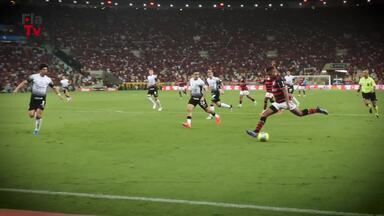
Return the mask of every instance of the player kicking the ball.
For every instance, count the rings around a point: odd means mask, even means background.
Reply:
[[[191,128],[192,120],[192,113],[194,108],[198,105],[206,112],[212,115],[216,120],[216,124],[220,124],[220,116],[213,111],[210,110],[208,106],[204,97],[204,93],[207,89],[207,87],[204,82],[199,76],[200,76],[199,72],[194,72],[191,79],[190,80],[190,89],[191,97],[188,103],[187,108],[187,121],[182,124],[184,128]]]
[[[221,81],[218,77],[214,77],[213,72],[210,68],[207,73],[207,80],[208,86],[211,91],[211,99],[210,110],[213,111],[214,111],[214,105],[225,108],[232,109],[232,105],[229,105],[220,101],[221,85]],[[208,119],[212,119],[212,114],[208,114],[210,115],[206,118]]]
[[[15,88],[14,93],[17,93],[19,90],[21,88],[28,83],[32,84],[32,92],[30,101],[29,105],[29,109],[28,113],[30,118],[35,118],[35,128],[33,134],[38,135],[41,127],[43,111],[46,105],[46,101],[47,87],[50,86],[53,90],[59,97],[62,101],[64,99],[54,85],[51,79],[46,75],[48,72],[48,66],[45,64],[41,64],[39,67],[39,73],[31,75],[28,79],[23,81]]]
[[[280,110],[285,109],[290,111],[297,116],[301,117],[317,113],[328,115],[328,111],[319,107],[315,108],[307,109],[300,110],[295,103],[291,101],[292,97],[288,92],[284,79],[281,77],[279,72],[273,67],[268,67],[267,72],[271,77],[273,81],[273,94],[276,101],[266,110],[262,114],[260,120],[257,125],[255,130],[246,130],[247,134],[251,136],[256,138],[264,125],[268,117],[276,113]]]
[[[162,111],[163,108],[162,107],[159,99],[158,98],[158,92],[157,81],[158,83],[157,75],[154,74],[154,70],[153,69],[149,69],[149,75],[147,78],[148,84],[147,82],[148,91],[147,96],[149,101],[152,102],[153,106],[153,109],[156,109],[158,106],[158,111]]]

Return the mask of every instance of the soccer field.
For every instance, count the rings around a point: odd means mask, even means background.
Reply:
[[[207,115],[198,106],[194,111],[192,129],[186,129],[181,126],[186,117],[186,105],[188,97],[180,99],[177,92],[160,92],[160,98],[164,108],[163,112],[153,111],[144,91],[73,93],[73,101],[69,103],[61,101],[53,94],[48,95],[42,128],[39,136],[33,136],[34,121],[28,118],[27,111],[30,94],[0,95],[0,139],[0,208],[9,208],[98,215],[181,215],[185,216],[206,215],[305,215],[316,214],[314,210],[331,211],[329,215],[334,215],[338,212],[367,213],[384,213],[384,114],[378,120],[363,106],[361,97],[353,91],[308,91],[308,97],[297,97],[301,108],[321,106],[329,110],[330,115],[315,115],[299,118],[286,111],[269,118],[263,130],[270,134],[269,142],[262,143],[245,134],[245,129],[254,129],[262,109],[263,92],[252,92],[259,104],[255,106],[245,98],[243,108],[237,108],[239,91],[226,92],[221,98],[223,102],[235,105],[233,111],[216,108],[222,119],[221,125],[217,126],[213,120],[206,120]],[[39,190],[93,194],[88,197],[40,194],[4,191],[5,188]],[[384,109],[384,91],[377,93],[379,108]],[[101,197],[96,194],[121,195],[121,197]],[[218,202],[239,205],[212,205]],[[300,214],[299,209],[314,209]],[[202,203],[188,201],[207,201]],[[162,198],[156,200],[146,198]]]

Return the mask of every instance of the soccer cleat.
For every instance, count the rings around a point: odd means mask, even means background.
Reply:
[[[241,108],[242,106],[242,104],[240,104],[237,106]]]
[[[153,107],[153,109],[156,109],[156,104],[154,104]]]
[[[161,106],[158,110],[159,112],[163,110],[163,108]]]
[[[218,125],[222,122],[221,121],[220,116],[217,114],[215,116],[217,126]]]
[[[253,102],[255,106],[257,105],[257,101],[255,99],[254,102]]]
[[[191,125],[186,122],[185,122],[181,124],[183,125],[182,126],[185,128],[191,128]]]
[[[229,111],[233,111],[233,106],[231,104],[229,109],[231,110]]]
[[[37,136],[38,134],[39,136],[39,130],[37,129],[35,129],[33,133],[33,135]]]
[[[258,134],[259,133],[254,132],[256,131],[250,130],[246,130],[246,133],[251,136],[255,138],[257,138]]]
[[[372,108],[369,108],[369,113],[372,113]]]
[[[210,115],[205,119],[210,120],[212,119],[212,116]]]
[[[328,111],[325,109],[318,107],[317,108],[317,112],[323,114],[328,115]]]

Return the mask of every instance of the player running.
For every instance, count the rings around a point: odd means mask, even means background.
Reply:
[[[70,82],[63,74],[61,81],[60,81],[62,89],[63,92],[68,102],[72,99],[70,95],[69,94],[69,88],[68,90],[70,83]]]
[[[284,76],[285,82],[286,86],[287,84],[288,93],[293,94],[294,90],[294,78],[290,73],[290,71],[287,71],[285,77]]]
[[[369,113],[372,113],[372,106],[374,107],[375,111],[375,115],[378,119],[379,117],[379,109],[376,103],[377,102],[375,90],[376,84],[374,80],[374,79],[369,76],[369,72],[368,70],[364,70],[363,73],[363,77],[360,78],[359,83],[359,87],[357,91],[358,92],[362,91],[362,95],[364,103],[369,109]]]
[[[284,109],[289,110],[294,114],[299,117],[306,116],[312,114],[319,113],[323,114],[328,115],[328,111],[319,107],[315,108],[307,109],[300,110],[296,105],[296,104],[291,101],[291,98],[283,79],[278,71],[273,67],[267,69],[268,74],[270,74],[273,81],[273,94],[275,98],[276,102],[273,103],[267,110],[262,113],[260,120],[257,125],[255,130],[246,130],[247,134],[253,137],[257,137],[258,134],[261,130],[265,123],[268,117],[276,113],[280,110]]]
[[[29,76],[28,79],[23,81],[15,88],[14,93],[18,92],[20,88],[29,83],[32,85],[32,92],[30,100],[28,114],[30,118],[35,118],[35,128],[33,134],[38,136],[42,123],[42,119],[43,111],[46,105],[46,101],[47,87],[50,86],[53,90],[59,97],[62,101],[63,98],[58,90],[57,90],[52,81],[47,75],[48,71],[48,66],[45,64],[41,64],[39,67],[39,73]]]
[[[221,88],[221,81],[218,77],[214,77],[213,72],[212,70],[208,70],[207,75],[207,80],[208,86],[211,91],[211,99],[210,110],[214,112],[214,105],[225,108],[232,109],[232,105],[229,105],[220,101],[220,93],[222,89]],[[212,119],[212,114],[208,114],[210,115],[206,118],[208,119]]]
[[[194,72],[191,79],[190,80],[190,89],[191,97],[188,103],[187,108],[187,121],[182,124],[184,128],[191,128],[192,118],[192,112],[196,105],[198,105],[206,112],[210,114],[215,117],[216,121],[216,124],[220,124],[221,120],[220,121],[220,116],[213,111],[210,110],[208,106],[204,97],[204,93],[207,89],[207,87],[204,82],[199,76],[200,76],[199,72]]]
[[[150,102],[152,102],[153,106],[153,109],[156,109],[158,106],[158,111],[162,111],[163,108],[162,107],[159,99],[158,98],[158,92],[157,81],[158,83],[157,75],[154,74],[154,70],[153,69],[149,69],[148,72],[149,72],[149,76],[147,76],[147,82],[148,91],[147,96]]]
[[[183,94],[185,95],[187,94],[186,89],[186,83],[181,75],[180,78],[177,83],[178,83],[178,90],[180,98],[184,97],[183,96]]]
[[[250,96],[249,95],[249,91],[247,86],[246,79],[247,78],[243,77],[242,78],[240,81],[240,94],[239,103],[238,107],[242,107],[243,99],[244,95],[254,103],[255,106],[257,103],[255,99]]]
[[[306,95],[306,92],[305,91],[307,83],[307,79],[304,77],[302,77],[298,82],[298,94],[299,92],[298,96],[300,97],[301,96],[301,92],[303,93],[303,97],[307,96]]]
[[[263,110],[264,112],[267,108],[268,102],[269,100],[272,104],[274,101],[274,96],[272,92],[273,82],[271,76],[267,75],[264,79],[262,83],[265,85],[266,93],[264,99],[264,106]]]

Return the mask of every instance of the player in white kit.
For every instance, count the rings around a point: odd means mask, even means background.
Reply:
[[[14,93],[17,93],[20,88],[29,83],[32,85],[32,92],[30,101],[28,114],[30,118],[35,118],[35,128],[33,134],[38,135],[41,127],[42,121],[42,116],[46,103],[46,99],[47,89],[49,85],[53,90],[59,97],[62,101],[63,98],[58,90],[54,85],[51,79],[46,75],[48,72],[48,66],[45,64],[41,64],[39,67],[39,73],[31,75],[28,79],[23,81],[15,88]]]
[[[214,111],[214,105],[225,108],[232,109],[232,105],[229,105],[223,102],[222,103],[220,99],[221,89],[222,91],[221,84],[222,84],[220,79],[218,77],[214,77],[213,72],[210,68],[207,73],[207,82],[208,86],[211,91],[211,102],[210,107],[211,111]],[[212,119],[213,116],[210,113],[209,116],[208,115],[207,119]]]
[[[149,69],[149,75],[147,78],[147,82],[148,91],[147,96],[149,101],[152,102],[153,106],[153,110],[154,109],[158,108],[158,111],[162,111],[163,108],[162,107],[159,99],[158,98],[158,92],[157,81],[158,83],[157,75],[154,74],[154,70],[153,69]]]
[[[199,72],[194,72],[189,82],[190,88],[191,97],[188,103],[187,108],[187,121],[182,124],[184,128],[191,128],[192,120],[192,113],[194,108],[198,105],[206,112],[213,115],[212,116],[216,118],[216,124],[220,124],[221,120],[220,121],[220,116],[213,111],[210,110],[208,106],[204,97],[204,91],[208,90],[206,85],[204,81],[198,76],[200,76]]]
[[[285,85],[286,84],[288,89],[288,93],[293,94],[294,90],[294,78],[290,73],[290,71],[287,71],[285,77],[284,76],[285,81]]]
[[[69,101],[72,99],[69,93],[69,88],[70,82],[63,74],[61,81],[60,80],[62,90],[68,102]]]

